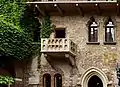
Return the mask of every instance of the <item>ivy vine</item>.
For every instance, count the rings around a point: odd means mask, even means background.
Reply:
[[[14,78],[13,78],[9,76],[4,76],[0,75],[0,84],[5,85],[10,84],[11,86],[14,82]]]
[[[53,27],[51,24],[50,16],[46,15],[48,16],[45,16],[41,26],[41,38],[49,38],[52,31]]]
[[[8,56],[14,59],[20,59],[29,58],[29,56],[33,53],[36,48],[38,48],[38,45],[32,44],[33,42],[33,31],[38,28],[40,28],[40,24],[39,26],[38,23],[35,18],[35,15],[32,8],[30,11],[29,6],[28,6],[25,4],[18,1],[20,0],[0,0],[0,31],[0,55],[3,55]],[[20,1],[24,1],[26,0],[22,0]]]

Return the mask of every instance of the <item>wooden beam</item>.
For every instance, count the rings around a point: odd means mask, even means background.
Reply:
[[[58,4],[54,4],[54,7],[56,7],[58,11],[61,15],[62,17],[64,14],[62,10]]]
[[[37,4],[35,6],[42,15],[45,16],[45,12],[41,9],[40,8]]]
[[[99,4],[95,4],[95,5],[97,9],[99,14],[101,14],[102,13],[100,8]]]
[[[105,4],[112,3],[110,4],[114,3],[114,4],[118,2],[115,0],[112,1],[108,0],[110,1],[103,0],[99,1],[101,0],[97,1],[89,1],[85,0],[87,1],[83,0],[84,1],[80,0],[76,1],[78,0],[75,1],[72,1],[68,0],[70,1],[38,1],[28,2],[25,3],[29,4],[63,4],[67,3],[72,4],[88,4],[92,3],[90,4],[99,3]]]
[[[76,6],[80,14],[80,15],[84,16],[84,14],[82,8],[78,5],[80,4],[76,4]]]
[[[117,14],[120,15],[120,5],[118,4],[117,3],[117,7],[116,11],[117,9]]]

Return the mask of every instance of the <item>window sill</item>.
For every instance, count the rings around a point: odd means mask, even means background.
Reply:
[[[104,42],[104,45],[116,45],[116,42]]]
[[[100,42],[88,42],[85,44],[93,45],[91,44],[98,45],[100,44]]]

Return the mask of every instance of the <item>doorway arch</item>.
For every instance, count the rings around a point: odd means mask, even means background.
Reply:
[[[84,73],[81,78],[81,86],[84,87],[92,87],[87,85],[92,84],[92,83],[93,78],[95,81],[95,79],[99,80],[98,83],[100,83],[102,87],[107,87],[108,81],[108,79],[105,73],[101,70],[95,67],[90,67],[92,68],[87,69]],[[95,82],[94,81],[94,83],[95,83]],[[97,85],[97,82],[96,83]],[[93,83],[93,85],[94,85],[94,84]],[[91,79],[92,79],[92,80],[91,80]]]
[[[103,84],[101,80],[98,76],[95,75],[91,77],[88,82],[88,87],[103,87]]]

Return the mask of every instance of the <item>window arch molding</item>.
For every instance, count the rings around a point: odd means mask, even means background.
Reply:
[[[87,23],[88,37],[88,42],[98,42],[98,27],[99,25],[95,20],[93,16],[91,17],[90,18],[90,19]]]
[[[103,18],[103,22],[104,22],[103,26],[105,29],[107,22],[108,24],[109,19],[110,20],[113,22],[115,29],[117,25],[115,24],[117,24],[116,21],[115,17],[108,16],[108,17]]]
[[[106,18],[104,22],[104,27],[103,25],[104,29],[105,34],[104,32],[105,36],[104,34],[104,39],[105,43],[111,43],[115,42],[116,32],[116,23],[115,18],[113,18],[109,16],[109,17]]]
[[[107,87],[108,83],[109,85],[108,79],[106,75],[103,71],[96,67],[91,67],[89,68],[85,71],[81,77],[80,83],[81,85],[81,87],[89,87],[87,85],[90,78],[95,75],[98,76],[101,80],[103,84],[103,87]]]

